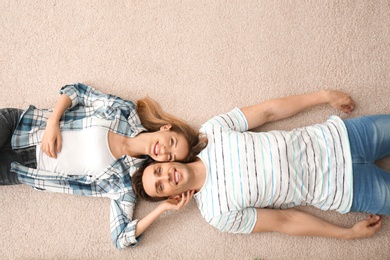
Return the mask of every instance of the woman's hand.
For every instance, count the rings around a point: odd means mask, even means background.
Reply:
[[[326,96],[327,94],[328,103],[334,108],[343,112],[347,114],[351,114],[355,106],[355,103],[351,97],[346,93],[341,91],[333,90],[328,90]]]
[[[53,158],[57,158],[57,153],[61,152],[62,144],[62,138],[60,129],[59,124],[61,117],[66,110],[66,109],[70,107],[72,103],[71,99],[66,95],[62,94],[55,107],[47,122],[46,128],[43,135],[42,139],[41,148],[44,153]]]
[[[185,205],[187,205],[192,198],[194,194],[195,191],[193,190],[189,190],[189,191],[173,197],[171,197],[164,201],[161,205],[166,210],[178,210],[182,209]]]
[[[50,157],[55,158],[57,158],[57,153],[61,151],[62,143],[62,138],[60,129],[59,124],[58,122],[53,122],[49,119],[47,123],[47,125],[43,135],[41,145],[41,149],[44,153]]]

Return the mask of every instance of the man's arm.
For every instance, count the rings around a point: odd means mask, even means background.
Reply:
[[[348,114],[350,114],[354,108],[355,104],[351,97],[344,92],[332,90],[323,90],[318,92],[291,96],[283,98],[274,99],[263,102],[259,104],[242,108],[241,109],[247,120],[248,124],[248,129],[252,129],[260,126],[266,123],[283,119],[290,117],[310,107],[322,104],[329,104],[336,109],[340,110]]]
[[[143,218],[139,220],[133,220],[133,214],[135,203],[129,194],[124,194],[121,199],[111,201],[110,220],[111,237],[113,242],[118,249],[138,244],[137,238],[163,213],[169,210],[181,210],[192,198],[194,191],[188,191],[180,196],[168,199],[161,203],[156,208]]]
[[[272,232],[274,231],[295,236],[315,236],[335,238],[344,239],[348,240],[369,237],[373,236],[380,228],[382,223],[380,216],[372,215],[366,219],[356,223],[352,228],[346,228],[335,225],[304,212],[293,209],[280,210],[272,209],[257,209],[257,221],[252,233],[259,232]]]
[[[138,222],[136,229],[136,237],[137,237],[145,231],[161,214],[167,211],[172,210],[179,210],[183,208],[192,199],[194,192],[194,190],[189,190],[184,195],[184,192],[181,196],[174,198],[170,198],[164,201],[160,204],[151,212],[146,216]]]

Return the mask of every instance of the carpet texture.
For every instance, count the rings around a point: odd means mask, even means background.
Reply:
[[[279,1],[193,1],[189,0],[133,1],[122,0],[112,1],[1,0],[0,5],[0,107],[26,108],[30,103],[42,108],[52,108],[58,98],[58,89],[67,83],[82,82],[107,93],[112,93],[131,100],[136,100],[147,95],[157,100],[165,110],[183,118],[197,128],[213,115],[226,112],[233,108],[255,104],[268,99],[333,87],[350,93],[358,105],[350,117],[389,112],[390,83],[390,4],[389,0]],[[12,187],[0,187],[0,259],[390,259],[390,217],[384,217],[382,230],[374,238],[352,241],[307,237],[292,237],[276,233],[245,235],[221,234],[202,219],[193,201],[183,211],[166,213],[146,231],[138,247],[117,250],[111,242],[109,227],[109,200],[103,199],[39,192],[20,184]],[[304,112],[292,118],[264,126],[261,130],[286,129],[324,121],[331,114],[343,115],[327,106],[320,106]],[[350,226],[367,215],[360,213],[339,214],[332,212],[324,212],[311,208],[302,209],[341,226]],[[145,216],[156,204],[140,201],[136,210],[136,217]],[[389,159],[381,163],[390,170]]]

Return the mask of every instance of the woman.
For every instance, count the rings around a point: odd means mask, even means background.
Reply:
[[[159,161],[190,161],[201,150],[198,133],[184,122],[162,111],[153,99],[147,98],[138,101],[137,107],[131,102],[112,95],[107,95],[83,84],[65,85],[60,91],[61,96],[53,111],[49,110],[41,110],[31,106],[25,111],[17,109],[0,109],[0,147],[1,185],[27,184],[36,189],[55,192],[111,198],[111,228],[112,240],[118,248],[137,244],[137,238],[150,224],[156,213],[160,214],[166,210],[181,208],[187,202],[184,193],[182,202],[178,204],[167,203],[140,221],[132,219],[136,199],[132,189],[131,174],[148,159]]]

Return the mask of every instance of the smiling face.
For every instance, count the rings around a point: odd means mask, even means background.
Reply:
[[[173,161],[183,161],[188,155],[190,149],[186,138],[182,135],[170,130],[170,124],[165,126],[161,127],[160,131],[155,132],[150,136],[152,136],[150,144],[147,148],[148,149],[147,153],[150,157],[156,161],[162,162]]]
[[[143,186],[145,191],[149,196],[154,197],[167,197],[175,195],[179,195],[188,190],[191,190],[192,180],[192,173],[186,165],[181,163],[175,162],[169,162],[167,163],[156,163],[148,166],[144,171],[142,178]]]

